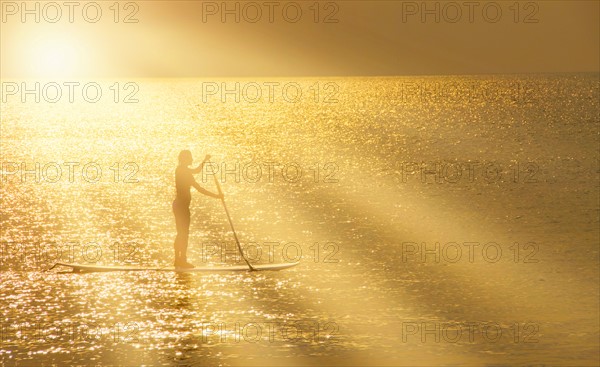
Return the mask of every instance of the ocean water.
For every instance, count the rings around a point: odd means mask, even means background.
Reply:
[[[63,80],[57,83],[63,96],[55,103],[57,87],[49,81],[40,85],[40,99],[18,92],[4,93],[1,109],[1,143],[0,364],[5,365],[287,365],[596,365],[599,357],[599,165],[599,74],[547,74],[430,77],[179,80],[93,80],[103,95],[96,103],[92,91],[74,93],[71,103]],[[209,153],[212,163],[196,180],[207,189],[215,192],[214,175],[220,181],[235,228],[249,258],[256,263],[301,262],[299,266],[279,272],[203,273],[150,272],[70,274],[51,266],[57,261],[88,264],[171,266],[175,225],[171,209],[178,152],[190,148],[197,164]],[[198,266],[242,264],[220,202],[194,192],[188,259]],[[6,81],[12,87],[32,86],[33,81]]]

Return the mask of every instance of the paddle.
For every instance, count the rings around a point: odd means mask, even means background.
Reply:
[[[243,252],[238,238],[236,233],[229,213],[226,205],[220,185],[216,176],[215,174],[214,178],[218,191],[221,196],[221,200],[228,219],[230,225],[233,232],[234,237],[241,255],[249,267],[251,271],[257,270],[253,267],[245,256]]]

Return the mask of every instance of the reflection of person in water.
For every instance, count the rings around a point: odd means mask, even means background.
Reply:
[[[202,188],[195,180],[193,175],[201,172],[206,162],[210,159],[210,155],[207,155],[202,163],[196,168],[189,168],[193,161],[192,155],[189,150],[184,150],[180,152],[178,159],[180,163],[176,169],[176,197],[173,203],[173,207],[176,223],[177,235],[174,243],[175,257],[175,267],[186,268],[193,268],[194,266],[187,262],[187,250],[189,234],[190,220],[190,207],[191,198],[190,187],[192,186],[201,193],[216,198],[222,198],[222,195],[212,193]]]

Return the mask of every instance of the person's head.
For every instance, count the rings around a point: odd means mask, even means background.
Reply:
[[[188,150],[182,150],[179,154],[178,158],[179,164],[179,165],[186,166],[186,167],[192,164],[193,160],[191,152]]]

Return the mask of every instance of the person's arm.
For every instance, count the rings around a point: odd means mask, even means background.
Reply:
[[[193,173],[191,174],[196,174],[201,173],[206,162],[210,160],[211,156],[210,155],[206,155],[203,161],[198,167],[190,169],[190,171]]]
[[[222,195],[216,194],[209,191],[203,188],[194,180],[192,184],[193,187],[199,192],[205,195],[215,198],[219,199],[222,198]]]

